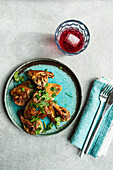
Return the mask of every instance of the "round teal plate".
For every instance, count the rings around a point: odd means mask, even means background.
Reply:
[[[16,71],[20,72],[19,73],[19,75],[24,75],[27,81],[28,78],[25,73],[26,71],[30,69],[35,70],[43,70],[48,69],[48,71],[50,71],[54,73],[54,78],[49,78],[48,82],[52,83],[56,83],[61,85],[62,86],[62,90],[55,98],[55,99],[57,102],[57,104],[68,109],[70,112],[70,116],[71,114],[70,120],[69,120],[65,122],[61,122],[59,128],[57,129],[53,124],[53,128],[45,133],[41,133],[40,135],[49,135],[57,133],[63,130],[68,127],[71,123],[77,116],[81,103],[81,89],[80,84],[75,74],[65,65],[58,61],[51,59],[38,59],[30,61],[29,61],[25,63],[16,69],[10,77],[7,82],[5,90],[5,94],[4,98],[5,104],[6,109],[9,116],[12,121],[19,129],[23,130],[22,124],[17,114],[17,112],[21,109],[23,109],[23,107],[17,106],[14,102],[10,92],[14,87],[18,85],[15,81],[14,83],[13,77]],[[50,122],[47,116],[42,122],[44,121],[47,124],[51,123]]]

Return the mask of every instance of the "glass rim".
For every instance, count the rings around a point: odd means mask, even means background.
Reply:
[[[55,42],[57,46],[60,50],[66,54],[71,55],[75,55],[80,53],[86,49],[89,43],[90,39],[90,34],[89,30],[85,24],[78,20],[77,20],[71,19],[73,20],[67,20],[61,23],[57,28],[55,32]],[[68,23],[69,22],[75,22],[84,26],[88,34],[89,38],[87,42],[87,45],[84,47],[86,48],[84,48],[79,51],[74,53],[70,53],[63,50],[58,43],[56,34],[61,26],[66,23]]]

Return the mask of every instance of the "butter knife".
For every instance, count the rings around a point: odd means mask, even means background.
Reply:
[[[97,125],[95,130],[94,131],[93,135],[92,135],[88,145],[85,152],[87,154],[91,146],[96,135],[101,123],[102,123],[103,118],[108,110],[109,110],[113,103],[113,90],[112,88],[110,95],[111,96],[109,96],[104,109],[101,117]]]

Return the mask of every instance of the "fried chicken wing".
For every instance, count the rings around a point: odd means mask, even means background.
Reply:
[[[45,86],[48,81],[48,77],[51,78],[55,77],[53,76],[55,75],[51,72],[44,71],[40,70],[31,70],[31,69],[26,72],[26,73],[30,79],[32,79],[37,86],[37,89],[41,89],[45,87]]]
[[[20,119],[22,122],[24,130],[31,135],[35,135],[41,133],[43,130],[43,125],[41,121],[39,120],[32,122],[29,121],[31,120],[26,119],[24,116],[22,111],[19,111],[18,114],[20,118]]]
[[[70,118],[70,113],[67,109],[56,104],[55,103],[54,107],[56,110],[56,115],[61,117],[61,121],[63,122],[64,121],[68,121]]]
[[[11,91],[11,95],[13,96],[13,99],[16,104],[20,106],[25,106],[26,104],[30,99],[30,94],[33,90],[34,89],[29,86],[33,86],[32,85],[31,81],[27,80],[29,81],[26,81],[22,83],[16,87]]]
[[[51,122],[56,123],[55,119],[56,117],[54,106],[53,108],[51,105],[47,106],[49,107],[45,106],[45,111],[47,115]]]
[[[70,118],[70,113],[66,108],[62,107],[57,104],[55,104],[55,103],[51,101],[49,104],[49,106],[45,106],[45,111],[50,120],[54,123],[56,123],[56,122],[55,118],[60,117],[62,122],[64,121],[68,121]]]

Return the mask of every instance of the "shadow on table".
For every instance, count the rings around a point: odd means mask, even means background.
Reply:
[[[11,48],[16,58],[19,57],[20,59],[24,57],[24,58],[27,57],[28,59],[43,58],[59,58],[65,55],[58,49],[54,39],[54,35],[50,34],[46,34],[30,32],[31,33],[20,33],[13,41],[11,45]]]
[[[94,81],[94,79],[92,80],[91,81],[89,85],[89,88],[87,92],[87,94],[84,105],[83,106],[80,111],[78,116],[75,122],[74,123],[73,128],[68,137],[69,142],[70,141],[72,137],[75,132],[80,120],[82,116],[82,114],[86,105],[90,92]]]

